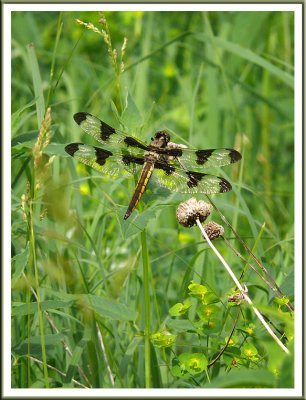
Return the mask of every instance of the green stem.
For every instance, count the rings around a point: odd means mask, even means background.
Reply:
[[[56,57],[58,45],[62,30],[63,25],[62,18],[62,12],[60,12],[59,15],[57,28],[57,32],[54,49],[52,59],[50,72],[49,83],[48,93],[47,97],[47,101],[46,103],[48,108],[50,106],[52,94],[53,94],[53,82],[55,66]]]
[[[45,383],[46,388],[49,388],[49,382],[47,364],[46,350],[45,346],[44,335],[43,312],[41,306],[41,301],[39,281],[39,275],[37,266],[36,247],[34,226],[33,203],[33,198],[30,202],[29,211],[29,220],[30,218],[29,225],[30,237],[32,258],[33,268],[34,268],[35,282],[37,297],[38,312],[40,331],[41,346]]]
[[[143,264],[143,275],[144,297],[144,314],[145,319],[144,340],[144,346],[145,368],[145,387],[150,389],[151,385],[151,364],[150,341],[150,328],[151,324],[150,313],[150,297],[149,274],[149,261],[147,245],[146,230],[141,231],[142,258]]]

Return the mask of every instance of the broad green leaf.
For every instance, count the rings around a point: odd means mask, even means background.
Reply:
[[[30,131],[32,132],[27,132],[20,135],[16,136],[11,140],[11,144],[12,148],[20,149],[20,148],[24,147],[30,149],[32,149],[36,141],[38,136],[38,132],[36,131]]]
[[[37,302],[25,303],[21,303],[13,302],[12,305],[13,305],[12,310],[12,316],[18,316],[32,314],[36,313],[38,310],[38,304]],[[46,301],[41,302],[41,307],[43,311],[45,310],[49,310],[68,307],[72,305],[74,301],[48,300]]]
[[[136,313],[135,310],[130,309],[127,305],[123,304],[111,299],[100,297],[93,295],[84,295],[83,298],[87,299],[90,306],[100,317],[105,317],[116,320],[127,321],[134,321],[136,317]]]
[[[167,322],[167,327],[172,330],[174,330],[177,332],[182,332],[191,331],[196,332],[196,330],[192,323],[188,320],[186,319],[169,319]]]
[[[12,347],[13,352],[20,356],[29,354],[28,349],[28,345],[30,345],[30,354],[34,356],[41,357],[41,340],[40,336],[32,336],[28,339],[26,339],[16,346]],[[48,334],[44,336],[45,344],[47,351],[51,352],[58,346],[62,346],[61,341],[65,339],[65,335],[60,333],[56,334]]]

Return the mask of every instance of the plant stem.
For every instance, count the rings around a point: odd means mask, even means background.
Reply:
[[[227,225],[234,235],[242,245],[247,252],[249,254],[259,267],[267,276],[274,287],[273,291],[278,292],[280,296],[285,296],[284,294],[262,263],[254,254],[249,248],[246,244],[241,238],[236,231],[221,212],[208,195],[206,197],[210,203],[217,212],[224,223]],[[289,303],[285,304],[290,311],[294,311],[294,307]]]
[[[147,245],[146,230],[144,229],[141,233],[142,256],[143,266],[143,276],[144,298],[144,314],[145,319],[144,340],[144,346],[145,368],[145,387],[150,389],[151,385],[151,364],[150,341],[150,327],[151,323],[150,314],[150,297],[149,274],[149,261]]]
[[[259,311],[253,304],[252,300],[248,296],[245,289],[242,286],[232,270],[210,240],[201,223],[198,218],[196,221],[198,226],[200,229],[202,234],[209,245],[214,252],[217,256],[237,286],[243,295],[245,300],[249,303],[255,313],[268,332],[280,347],[287,353],[289,353],[289,351],[279,339],[272,330],[263,317]]]
[[[36,249],[36,245],[34,227],[33,204],[33,199],[31,199],[29,207],[29,234],[31,246],[32,261],[34,272],[35,280],[37,295],[37,301],[40,333],[41,347],[43,364],[43,368],[46,388],[49,388],[49,382],[47,364],[47,360],[45,344],[44,324],[43,317],[43,312],[41,306],[40,285],[39,278],[39,274],[37,264]]]

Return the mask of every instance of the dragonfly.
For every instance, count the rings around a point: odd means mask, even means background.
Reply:
[[[66,152],[80,162],[101,173],[118,177],[126,171],[134,175],[139,173],[139,178],[134,192],[124,216],[124,221],[130,216],[138,204],[152,176],[153,176],[159,185],[175,192],[194,194],[201,193],[209,195],[231,191],[231,184],[225,179],[218,176],[207,174],[201,171],[209,168],[225,166],[237,162],[241,159],[241,154],[236,150],[229,148],[209,149],[199,150],[189,148],[183,144],[171,142],[169,133],[165,130],[156,132],[150,143],[147,144],[135,137],[113,127],[87,112],[78,112],[72,117],[82,130],[107,148],[103,148],[82,143],[70,143],[65,148]]]

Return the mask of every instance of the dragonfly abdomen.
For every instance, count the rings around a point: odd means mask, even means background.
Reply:
[[[144,165],[139,179],[137,184],[133,195],[126,212],[124,218],[125,221],[131,214],[135,208],[138,204],[144,192],[154,169],[154,161],[148,160]]]

